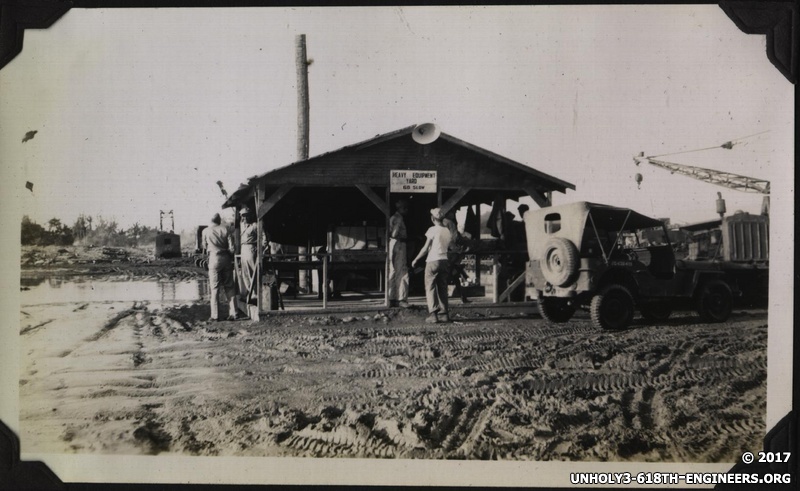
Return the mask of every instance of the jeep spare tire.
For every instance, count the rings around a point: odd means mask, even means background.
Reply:
[[[633,320],[635,307],[633,296],[627,288],[619,284],[609,284],[600,290],[600,292],[592,298],[590,306],[590,313],[593,324],[596,327],[608,330],[619,330],[627,328]]]
[[[554,237],[549,239],[545,245],[544,253],[540,265],[544,278],[550,283],[559,287],[567,285],[573,281],[578,271],[579,259],[577,249],[573,243],[565,238],[558,237]]]

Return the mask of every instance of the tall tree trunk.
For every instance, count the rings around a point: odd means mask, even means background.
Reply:
[[[305,35],[301,34],[296,37],[296,60],[297,82],[298,97],[297,101],[297,125],[298,129],[297,138],[297,160],[304,160],[308,158],[309,154],[309,112],[308,66]],[[310,291],[307,271],[301,269],[298,273],[299,289],[303,292]],[[307,247],[301,247],[297,250],[300,255],[300,261],[307,258],[303,255],[307,253]]]

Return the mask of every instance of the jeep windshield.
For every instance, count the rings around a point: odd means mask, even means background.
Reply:
[[[631,210],[600,205],[590,205],[586,218],[583,237],[580,248],[582,255],[590,257],[602,257],[607,261],[617,253],[627,250],[645,249],[654,246],[660,246],[669,245],[668,237],[661,221],[640,214]]]

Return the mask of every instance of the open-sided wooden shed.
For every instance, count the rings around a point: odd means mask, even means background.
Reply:
[[[381,235],[370,257],[372,262],[386,263],[386,230],[395,200],[403,198],[411,203],[412,212],[405,220],[412,230],[417,223],[423,230],[430,226],[428,216],[430,208],[439,207],[446,213],[458,207],[485,204],[501,199],[517,199],[528,195],[541,207],[550,206],[552,191],[565,193],[567,189],[575,189],[574,185],[497,154],[438,131],[433,125],[411,126],[375,137],[368,140],[282,167],[252,178],[229,197],[222,207],[246,207],[257,210],[259,225],[266,228],[273,242],[303,246],[329,245],[332,227],[376,227]],[[419,136],[424,130],[435,131],[435,135]]]

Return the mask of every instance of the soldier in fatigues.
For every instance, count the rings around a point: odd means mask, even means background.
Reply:
[[[235,320],[237,314],[235,290],[233,275],[233,262],[234,240],[228,227],[222,225],[220,215],[216,213],[212,218],[212,225],[203,230],[202,234],[204,246],[209,256],[209,278],[211,313],[210,321],[219,321],[219,291],[223,289],[229,301],[229,313],[228,320]]]
[[[241,265],[243,280],[245,291],[241,293],[245,302],[250,295],[251,291],[256,280],[253,277],[257,262],[258,228],[255,212],[244,206],[240,211],[241,221]],[[267,244],[267,239],[266,234],[262,231],[262,244]]]

